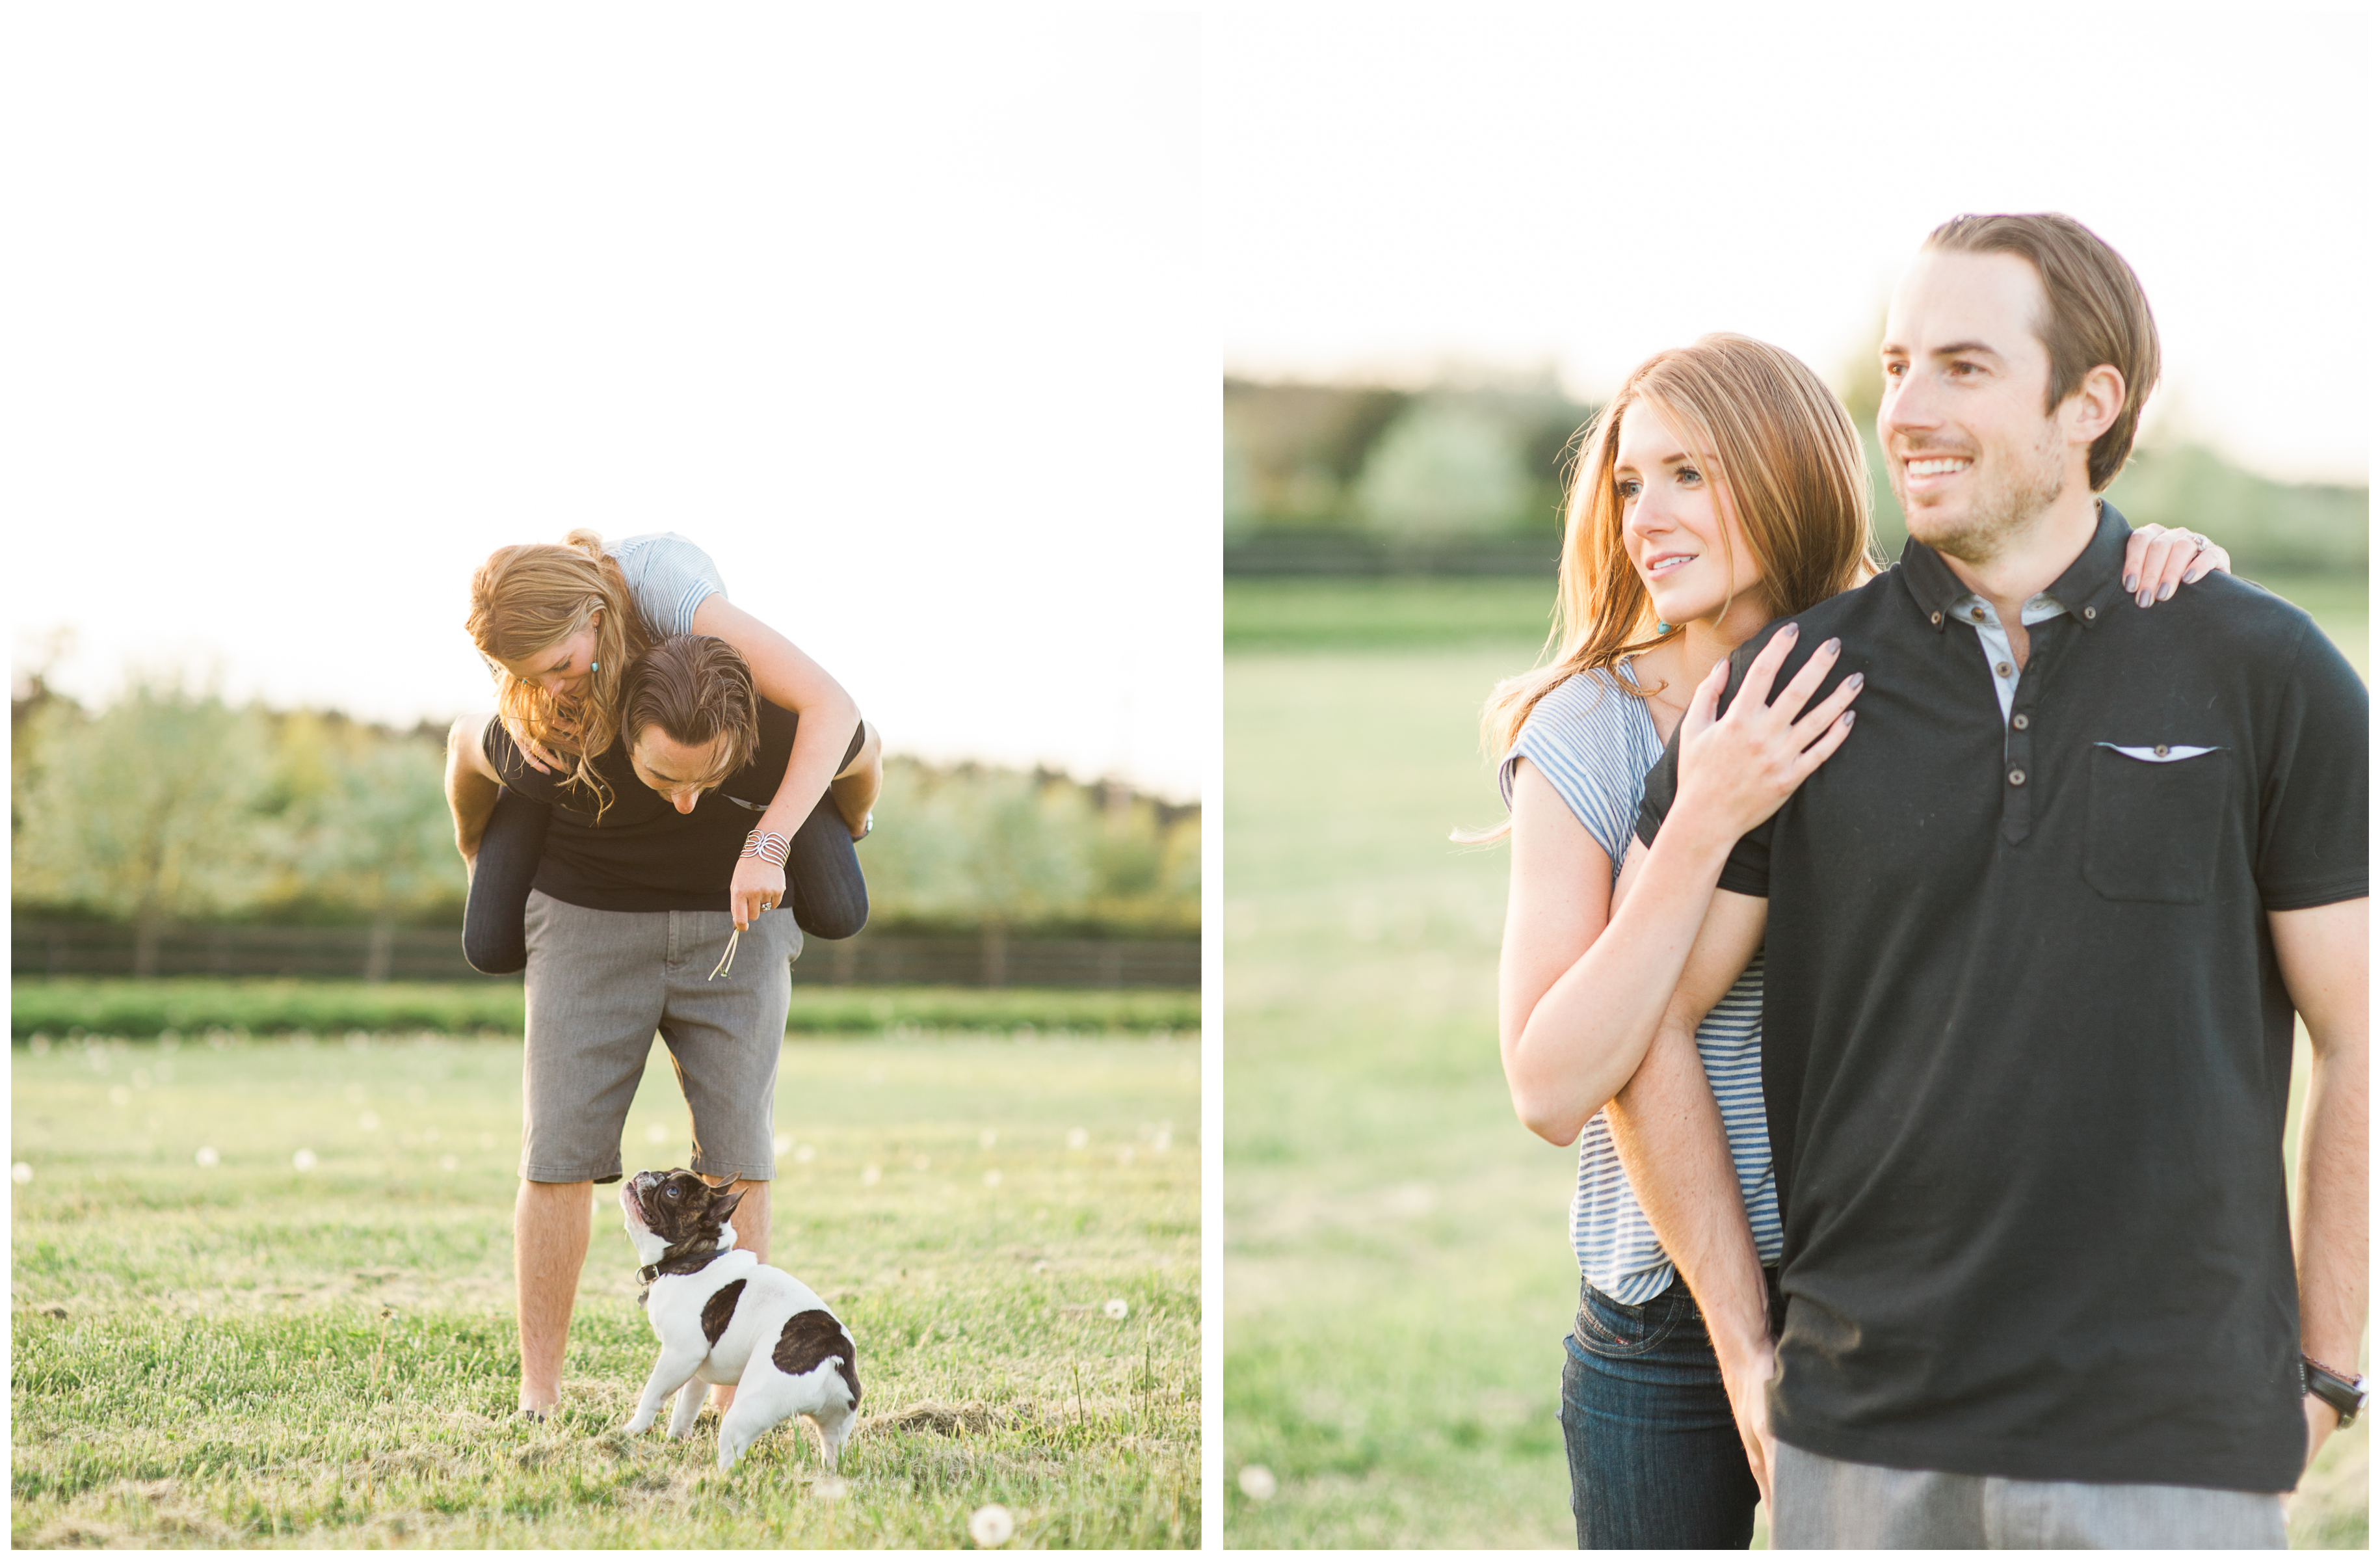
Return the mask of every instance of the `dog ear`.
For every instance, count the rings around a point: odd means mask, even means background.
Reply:
[[[709,1217],[715,1222],[726,1222],[745,1195],[742,1191],[735,1191],[719,1198],[711,1205]]]

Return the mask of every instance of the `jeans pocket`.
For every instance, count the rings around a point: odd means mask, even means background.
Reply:
[[[2082,863],[2085,880],[2104,899],[2175,904],[2202,904],[2210,893],[2230,791],[2231,763],[2226,750],[2166,744],[2132,747],[2100,742],[2091,750],[2087,825]]]
[[[1671,1288],[1638,1306],[1617,1301],[1589,1285],[1582,1287],[1582,1298],[1573,1335],[1583,1348],[1608,1359],[1625,1359],[1650,1354],[1666,1343],[1692,1307],[1691,1301],[1682,1301],[1683,1286],[1673,1284]]]

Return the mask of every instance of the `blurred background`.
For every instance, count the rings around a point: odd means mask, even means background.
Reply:
[[[2066,210],[2111,240],[2141,274],[2159,320],[2168,369],[2133,462],[2109,494],[2130,519],[2203,529],[2230,548],[2237,570],[2307,607],[2361,671],[2368,668],[2368,396],[2354,369],[2367,344],[2364,204],[2369,43],[2361,17],[2188,16],[1940,21],[1903,13],[1500,12],[1239,15],[1210,30],[1208,138],[1225,362],[1225,1527],[1232,1545],[1571,1545],[1557,1393],[1578,1283],[1565,1232],[1575,1152],[1546,1147],[1515,1122],[1498,1063],[1494,982],[1507,870],[1503,849],[1451,846],[1447,833],[1503,816],[1476,723],[1491,684],[1538,661],[1550,623],[1564,452],[1604,396],[1648,352],[1724,328],[1796,351],[1840,392],[1873,444],[1883,304],[1927,230],[1960,211]],[[2366,1532],[2364,1430],[2331,1443],[2291,1512],[2294,1543],[2362,1547]],[[1894,556],[1905,533],[1877,468],[1877,540]]]

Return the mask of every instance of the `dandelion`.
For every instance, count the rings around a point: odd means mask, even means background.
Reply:
[[[1089,1140],[1089,1136],[1087,1129],[1078,1127],[1070,1130],[1065,1139],[1067,1149],[1078,1151],[1087,1148]]]
[[[880,1181],[881,1172],[879,1166],[871,1164],[864,1167],[860,1176],[861,1184],[866,1187],[874,1187]]]
[[[913,1159],[912,1164],[915,1170],[921,1172],[929,1170],[931,1165],[931,1159],[930,1155],[921,1153]]]
[[[450,1153],[442,1156],[439,1163],[442,1169],[450,1172],[455,1170],[460,1163],[455,1155]]]
[[[381,1126],[381,1120],[376,1114],[369,1110],[362,1113],[358,1119],[358,1125],[361,1129],[368,1132],[377,1131]]]
[[[817,1152],[816,1146],[808,1144],[802,1144],[795,1149],[794,1156],[797,1164],[809,1164],[815,1160]]]
[[[795,1142],[790,1135],[779,1134],[773,1138],[773,1149],[776,1153],[782,1155],[790,1152]]]
[[[998,1137],[997,1130],[986,1128],[979,1135],[978,1140],[980,1148],[988,1151],[995,1147]]]
[[[1244,1494],[1251,1499],[1259,1502],[1269,1501],[1278,1493],[1278,1481],[1270,1470],[1260,1464],[1247,1464],[1241,1470],[1237,1482]]]
[[[657,1123],[647,1126],[645,1136],[648,1142],[656,1145],[663,1143],[668,1136],[666,1127]]]
[[[123,1085],[111,1087],[109,1093],[109,1098],[112,1104],[120,1106],[129,1105],[131,1096],[130,1091]]]
[[[300,1148],[292,1155],[292,1163],[294,1169],[301,1173],[310,1172],[316,1168],[318,1162],[315,1152],[309,1148]]]
[[[839,1477],[832,1475],[821,1475],[811,1485],[811,1494],[815,1499],[827,1502],[837,1502],[844,1498],[849,1493],[848,1482]]]
[[[34,1174],[33,1168],[28,1163],[18,1162],[12,1165],[11,1173],[12,1180],[18,1185],[30,1183],[33,1179]]]
[[[1123,1298],[1111,1298],[1104,1304],[1102,1309],[1106,1316],[1112,1320],[1121,1322],[1127,1317],[1129,1311],[1128,1303]]]
[[[969,1521],[969,1533],[978,1544],[990,1549],[1003,1545],[1014,1533],[1014,1519],[1005,1507],[997,1504],[989,1504],[976,1510]]]
[[[1153,1152],[1163,1153],[1168,1152],[1172,1145],[1172,1136],[1171,1124],[1160,1128],[1152,1140],[1151,1148]]]
[[[988,1188],[998,1188],[1002,1182],[1002,1173],[997,1169],[993,1169],[986,1172],[983,1178],[984,1185]]]
[[[221,1162],[218,1151],[212,1146],[201,1146],[195,1152],[194,1159],[197,1165],[202,1169],[212,1169],[217,1167]]]
[[[45,1055],[51,1051],[53,1044],[52,1039],[46,1032],[35,1031],[30,1039],[30,1046],[32,1053],[37,1055]]]

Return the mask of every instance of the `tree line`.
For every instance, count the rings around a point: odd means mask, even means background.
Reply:
[[[1449,380],[1419,388],[1225,379],[1224,392],[1226,545],[1258,533],[1355,532],[1390,543],[1455,544],[1515,537],[1559,535],[1563,488],[1577,433],[1599,409],[1566,396],[1548,372],[1531,378]],[[2368,556],[2368,486],[2278,482],[2239,467],[2204,443],[2184,440],[2143,445],[2107,496],[2130,520],[2199,530],[2219,538],[2246,573],[2362,570]],[[1875,529],[1887,558],[1897,556],[1907,534],[1875,437],[1877,392],[1873,355],[1836,375],[1864,440],[1874,493]]]
[[[112,704],[89,710],[32,677],[12,697],[12,903],[16,918],[97,920],[130,924],[143,942],[179,921],[459,927],[468,884],[443,792],[444,729],[394,730],[329,712],[234,704],[170,675],[136,677]],[[872,929],[1003,926],[1081,933],[1195,934],[1199,920],[1200,812],[1112,784],[1082,784],[1056,772],[929,764],[896,755],[889,760],[877,831],[859,849],[870,889]]]

